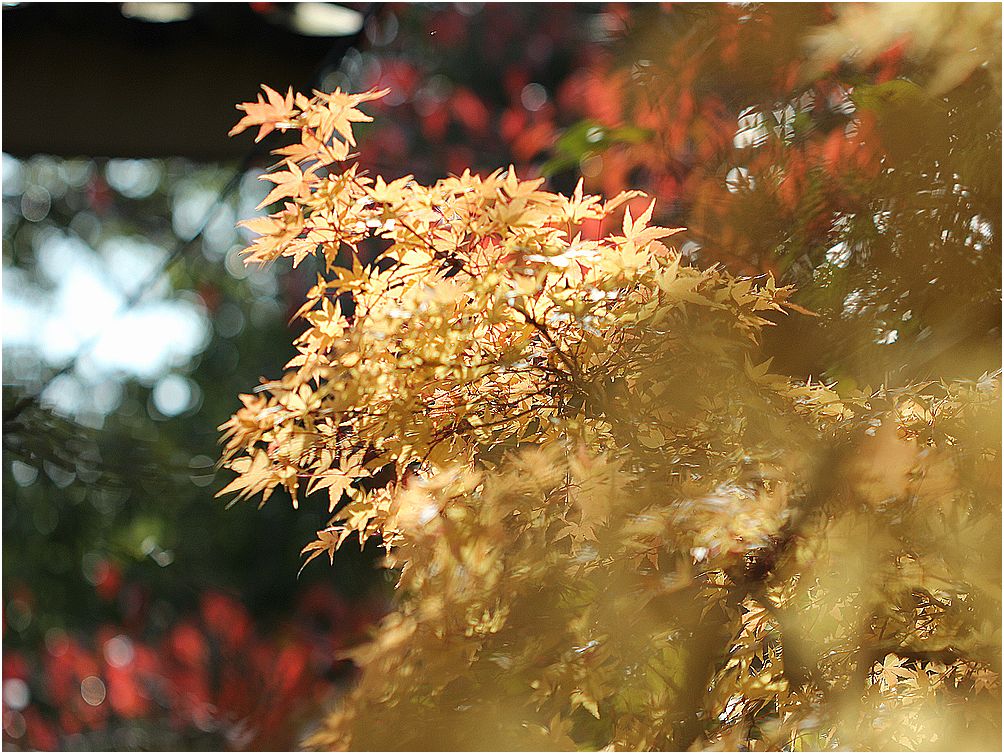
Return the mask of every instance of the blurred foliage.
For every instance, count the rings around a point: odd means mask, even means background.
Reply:
[[[650,131],[630,126],[624,126],[613,128],[606,128],[597,122],[586,120],[578,123],[561,134],[554,146],[555,156],[541,166],[542,173],[548,175],[577,166],[583,160],[587,160],[601,154],[616,144],[635,144],[643,142],[652,136]]]
[[[993,5],[626,5],[387,4],[367,23],[365,43],[324,78],[323,90],[392,89],[369,107],[378,121],[359,125],[359,162],[389,180],[410,173],[430,185],[442,175],[515,164],[520,175],[548,173],[550,186],[571,195],[578,180],[608,196],[639,187],[658,200],[652,222],[688,228],[672,238],[688,262],[797,286],[750,358],[783,375],[826,380],[854,412],[839,441],[812,435],[800,446],[761,415],[759,437],[781,455],[740,474],[740,488],[702,490],[696,512],[713,538],[718,515],[752,528],[763,547],[719,552],[674,530],[663,561],[643,566],[665,594],[649,609],[630,565],[638,553],[616,515],[602,527],[612,555],[602,560],[575,539],[587,570],[568,572],[569,536],[555,544],[547,521],[514,517],[504,536],[546,542],[553,552],[542,563],[527,549],[468,552],[463,543],[485,539],[484,517],[465,513],[443,539],[414,538],[415,579],[450,598],[445,610],[466,613],[491,593],[512,597],[517,609],[497,639],[424,634],[428,600],[407,598],[364,659],[371,667],[335,730],[339,741],[404,731],[434,747],[461,742],[478,749],[504,714],[530,721],[524,741],[542,747],[612,740],[614,700],[562,675],[550,703],[574,686],[579,695],[548,720],[503,678],[526,658],[511,649],[530,632],[576,641],[560,662],[572,670],[636,660],[637,644],[589,645],[615,601],[616,635],[642,640],[665,605],[681,606],[666,622],[687,621],[694,585],[673,592],[673,579],[705,579],[727,597],[699,626],[717,640],[733,631],[736,663],[711,656],[730,644],[675,638],[678,653],[714,675],[702,708],[718,720],[695,746],[779,746],[799,729],[793,748],[832,746],[831,729],[861,747],[998,746],[999,638],[981,636],[984,619],[999,609],[999,408],[995,382],[980,376],[1000,367],[1000,8]],[[210,501],[217,488],[215,430],[232,412],[234,395],[281,370],[300,331],[285,326],[323,265],[310,258],[285,277],[243,269],[232,224],[264,196],[242,180],[238,206],[223,205],[211,224],[140,300],[186,312],[206,333],[139,375],[97,363],[101,342],[48,385],[40,403],[24,401],[63,368],[98,302],[70,271],[52,276],[63,262],[86,257],[128,297],[143,274],[109,239],[151,240],[167,257],[195,232],[200,209],[222,190],[231,170],[180,161],[55,160],[41,156],[4,167],[4,748],[290,748],[327,688],[316,679],[347,674],[333,649],[353,643],[374,608],[361,597],[374,581],[370,558],[337,553],[334,591],[311,585],[333,578],[311,563],[293,589],[297,549],[329,520],[330,485],[301,498],[301,512],[274,503],[250,517]],[[418,489],[438,505],[491,512],[508,484],[535,510],[574,519],[576,507],[552,509],[551,473],[528,461],[540,477],[532,485],[506,465],[480,489]],[[749,485],[768,484],[760,468],[803,469],[776,518],[749,516]],[[549,614],[523,569],[579,594],[600,594],[595,609],[580,600]],[[692,366],[676,360],[667,369],[674,396],[719,398],[714,379],[685,384]],[[474,557],[487,563],[473,592],[431,564]],[[469,669],[443,690],[421,685],[429,665]],[[558,470],[619,480],[618,472],[582,467],[571,453],[546,460]],[[652,502],[644,473],[610,507]],[[399,680],[397,713],[366,701],[387,694],[385,667]],[[620,216],[583,223],[587,240],[618,233]],[[136,353],[176,335],[140,329],[126,347]],[[820,582],[819,591],[778,588],[796,573]],[[82,242],[63,258],[45,251],[55,237]],[[173,417],[157,408],[180,386],[186,399]],[[446,709],[461,696],[497,718]],[[395,620],[426,643],[395,643]],[[402,470],[387,467],[366,486],[379,488]],[[860,619],[857,635],[834,622],[836,614]],[[365,239],[359,247],[368,260],[387,245]],[[7,302],[27,298],[36,304],[8,317]],[[627,693],[627,702],[652,711],[652,698]],[[662,742],[684,734],[660,718]],[[227,631],[208,617],[228,604]],[[117,663],[127,645],[134,652],[125,677]],[[602,392],[630,406],[617,381]],[[636,218],[648,205],[637,196],[627,202]],[[352,316],[353,294],[341,295],[342,313]],[[487,583],[500,566],[514,579]],[[466,666],[475,641],[488,648]],[[128,176],[157,175],[153,188]],[[11,320],[29,323],[11,340]],[[882,484],[889,467],[899,487]]]
[[[323,523],[324,502],[306,504],[319,520],[273,505],[254,518],[227,511],[210,497],[221,485],[214,468],[216,428],[231,413],[233,396],[286,362],[292,332],[285,324],[310,285],[311,264],[284,278],[242,268],[234,220],[249,214],[263,195],[252,175],[241,178],[235,196],[212,208],[236,167],[193,164],[184,160],[60,159],[39,155],[26,160],[4,159],[4,531],[5,679],[25,683],[29,694],[4,697],[4,747],[73,748],[291,748],[300,732],[298,696],[310,707],[315,681],[346,675],[349,666],[334,659],[328,642],[351,643],[361,620],[380,612],[365,595],[382,584],[369,546],[362,558],[343,552],[336,576],[318,567],[298,574],[297,548]],[[349,51],[331,79],[377,77],[412,81],[411,99],[400,101],[400,131],[372,134],[366,141],[367,157],[435,175],[480,153],[490,165],[510,159],[505,144],[496,152],[490,124],[503,109],[521,115],[520,94],[536,77],[552,88],[587,57],[582,30],[598,8],[555,6],[542,13],[529,7],[387,6],[368,25],[363,46]],[[277,657],[284,644],[310,645],[294,636],[303,597],[318,582],[336,582],[325,598],[339,619],[305,617],[314,629],[310,677],[271,703],[288,714],[255,721],[248,709],[213,697],[220,666],[210,662],[208,689],[178,679],[162,664],[150,672],[131,666],[145,704],[127,714],[115,705],[103,647],[110,629],[137,646],[158,649],[175,626],[194,624],[210,644],[199,614],[208,591],[240,602],[252,618],[258,643]],[[47,678],[53,655],[44,638],[64,632],[96,666],[111,695],[88,715],[76,695],[56,691]],[[171,699],[150,688],[169,684],[215,707],[214,718],[198,724]],[[156,320],[164,312],[179,314],[191,337],[179,344],[176,320]],[[265,685],[247,676],[244,698],[265,698]],[[536,136],[538,154],[548,147],[551,131]],[[492,65],[469,66],[473,49]],[[164,395],[175,397],[170,415],[161,411]],[[205,212],[212,214],[205,233],[195,235]],[[533,21],[532,45],[523,44]]]
[[[861,5],[679,4],[558,5],[544,13],[532,6],[434,7],[421,10],[393,4],[367,34],[374,47],[349,57],[325,84],[352,91],[392,88],[372,112],[383,116],[360,143],[360,164],[389,178],[412,173],[425,182],[466,169],[484,173],[511,163],[524,175],[543,171],[554,188],[569,193],[581,175],[587,188],[609,196],[633,187],[659,198],[658,219],[668,226],[688,228],[680,247],[694,264],[725,263],[734,273],[768,273],[799,288],[794,301],[821,316],[789,318],[767,336],[766,347],[780,371],[797,376],[824,376],[861,388],[945,376],[975,378],[1000,355],[1000,12],[986,4]]]
[[[1000,8],[981,4],[811,5],[692,4],[680,6],[617,6],[610,9],[624,31],[611,46],[612,54],[581,73],[585,95],[578,102],[585,120],[566,135],[596,121],[612,130],[628,124],[654,132],[644,143],[620,145],[599,155],[583,145],[579,159],[587,184],[609,192],[642,187],[661,199],[665,223],[687,226],[686,246],[697,263],[723,262],[736,272],[767,273],[798,286],[796,301],[821,316],[784,323],[768,340],[767,350],[790,375],[821,375],[861,387],[945,376],[975,377],[1000,358],[1000,236],[1001,172]],[[553,170],[570,162],[567,144],[560,142]]]
[[[216,428],[228,415],[234,391],[282,364],[289,335],[281,290],[272,274],[247,275],[235,261],[240,239],[233,228],[235,214],[248,211],[260,197],[251,180],[214,210],[212,225],[186,246],[234,169],[226,166],[195,166],[183,161],[63,160],[41,156],[20,162],[5,156],[4,250],[5,324],[3,421],[4,725],[4,747],[117,749],[290,748],[301,734],[304,716],[351,667],[335,659],[331,644],[350,645],[380,611],[368,593],[370,559],[347,556],[338,588],[321,587],[322,574],[308,574],[294,587],[297,545],[317,526],[277,508],[254,520],[214,505]],[[179,342],[175,312],[195,313],[196,338]],[[107,692],[103,702],[86,702],[80,683],[93,675]],[[224,605],[234,620],[211,623],[212,605]],[[161,333],[128,328],[129,322],[160,323]],[[129,662],[109,659],[109,647],[124,647]],[[89,303],[100,316],[73,308]]]
[[[773,374],[759,337],[790,308],[791,287],[682,264],[682,254],[662,241],[683,231],[653,225],[655,203],[637,190],[604,201],[577,188],[568,196],[542,190],[543,179],[520,181],[513,169],[479,177],[468,171],[425,186],[408,175],[392,181],[364,174],[352,160],[353,124],[371,120],[357,108],[389,92],[280,95],[267,88],[234,129],[293,134],[267,175],[274,212],[243,223],[258,235],[245,250],[249,264],[318,259],[321,271],[298,313],[307,324],[282,377],[267,383],[224,426],[224,465],[237,475],[219,494],[265,501],[282,488],[294,498],[324,491],[332,517],[303,550],[308,560],[335,555],[350,537],[381,540],[398,581],[399,609],[384,619],[373,642],[352,652],[362,678],[307,745],[324,749],[585,749],[993,748],[1000,743],[1000,377],[988,369],[977,378],[864,390]]]
[[[569,80],[600,51],[595,25],[603,6],[587,4],[555,4],[544,8],[520,4],[464,4],[420,6],[388,3],[366,31],[371,48],[346,55],[338,72],[325,79],[326,90],[358,91],[387,88],[392,90],[373,110],[388,115],[360,142],[360,164],[391,178],[410,172],[429,182],[446,173],[461,173],[466,169],[490,171],[500,164],[526,165],[543,158],[554,143],[556,119],[563,106],[555,98]]]

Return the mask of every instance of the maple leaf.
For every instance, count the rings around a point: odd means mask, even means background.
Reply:
[[[338,527],[331,527],[316,533],[317,539],[304,547],[301,551],[301,555],[311,553],[301,566],[299,573],[314,559],[323,554],[327,554],[330,562],[333,566],[333,557],[350,532],[350,530]]]
[[[244,252],[248,264],[256,262],[263,265],[282,255],[290,245],[300,236],[305,224],[302,208],[291,202],[286,202],[280,211],[267,216],[241,221],[240,225],[256,233],[260,234]]]
[[[231,462],[230,468],[238,472],[239,476],[216,494],[217,497],[236,492],[240,492],[235,501],[252,496],[259,493],[263,493],[262,505],[277,483],[273,475],[270,461],[266,453],[259,449],[250,457],[244,457]]]
[[[888,687],[893,687],[901,680],[914,678],[918,672],[910,668],[903,667],[908,660],[890,653],[886,655],[884,659],[881,663],[877,663],[878,678]]]
[[[230,137],[238,134],[250,127],[256,125],[261,126],[254,142],[258,142],[278,127],[282,129],[293,127],[291,122],[297,113],[294,107],[293,93],[291,87],[285,98],[263,83],[262,87],[268,98],[267,102],[263,99],[261,93],[257,94],[257,102],[248,102],[237,105],[237,109],[247,113],[229,132]]]
[[[344,491],[350,488],[351,484],[358,476],[359,469],[352,469],[348,471],[330,471],[314,477],[308,487],[307,494],[323,489],[327,489],[329,497],[329,512],[333,511],[338,504]]]
[[[315,92],[319,101],[325,104],[325,108],[312,111],[309,122],[316,130],[318,138],[323,142],[327,142],[336,131],[349,145],[355,145],[351,124],[355,122],[371,122],[372,118],[355,108],[362,102],[380,98],[389,93],[388,89],[360,94],[347,94],[337,89],[331,93]]]
[[[623,231],[625,239],[640,248],[645,248],[652,241],[685,231],[685,228],[666,228],[648,225],[651,219],[656,200],[652,200],[648,206],[637,219],[632,219],[630,206],[626,207],[623,220]]]
[[[283,156],[294,162],[316,161],[322,165],[327,165],[345,160],[349,155],[349,149],[346,143],[339,141],[322,142],[311,129],[302,129],[300,141],[271,151],[274,154]]]
[[[318,180],[314,174],[319,169],[320,165],[312,165],[305,172],[294,162],[288,160],[284,163],[289,169],[260,176],[260,180],[270,181],[277,184],[255,209],[260,209],[280,199],[287,197],[295,199],[309,198],[311,191],[311,184]]]
[[[327,491],[332,524],[302,550],[305,565],[357,535],[361,545],[377,536],[400,580],[398,608],[357,658],[362,674],[341,715],[326,720],[324,745],[350,748],[355,732],[379,728],[395,708],[417,702],[430,717],[478,707],[477,690],[453,679],[481,676],[483,661],[507,673],[500,708],[526,709],[525,693],[540,715],[519,728],[580,746],[580,729],[611,731],[608,745],[640,751],[669,742],[667,720],[718,720],[707,732],[709,747],[750,737],[752,717],[769,706],[778,716],[748,748],[785,748],[828,716],[825,701],[805,696],[798,654],[823,684],[846,683],[849,662],[914,642],[975,656],[958,665],[974,683],[953,683],[960,698],[999,690],[997,678],[975,676],[993,639],[971,625],[984,593],[993,594],[994,535],[994,479],[988,491],[966,489],[961,463],[999,470],[999,445],[965,460],[964,418],[977,401],[999,401],[1000,380],[988,377],[968,387],[972,404],[953,386],[940,403],[915,387],[845,397],[829,385],[771,374],[757,337],[770,323],[755,313],[781,310],[793,288],[690,266],[658,240],[679,230],[652,226],[653,202],[636,218],[625,202],[644,194],[629,191],[606,203],[576,187],[570,198],[544,190],[539,179],[520,181],[512,168],[481,177],[468,171],[425,185],[410,175],[390,181],[346,164],[354,123],[370,120],[356,106],[381,93],[272,96],[244,123],[283,129],[280,113],[293,110],[300,143],[280,149],[267,202],[282,201],[283,211],[250,221],[249,261],[302,260],[320,248],[326,261],[296,314],[305,325],[281,379],[263,383],[222,429],[224,464],[238,476],[219,493],[266,499],[273,489]],[[929,691],[908,661],[889,654],[869,675],[891,714]],[[728,638],[713,679],[692,656],[713,633]],[[616,711],[607,726],[568,725],[569,707],[597,716]],[[851,747],[855,732],[841,724],[812,742]],[[843,452],[821,471],[819,452],[835,445]],[[699,688],[706,702],[684,702],[686,688]],[[381,246],[374,260],[362,244],[375,237]],[[841,478],[815,490],[818,473]],[[880,416],[884,430],[862,445]]]

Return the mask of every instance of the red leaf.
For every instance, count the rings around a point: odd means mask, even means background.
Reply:
[[[472,92],[465,88],[458,88],[451,99],[451,108],[456,118],[470,131],[476,135],[483,135],[487,133],[489,125],[489,111],[482,101]]]

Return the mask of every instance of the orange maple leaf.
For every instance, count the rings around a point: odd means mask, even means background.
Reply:
[[[250,127],[256,125],[260,126],[255,142],[259,141],[271,132],[277,128],[283,129],[288,126],[297,112],[294,106],[293,93],[291,87],[284,99],[278,92],[263,84],[262,88],[268,97],[267,103],[259,92],[257,102],[248,102],[236,105],[237,109],[247,113],[229,132],[230,136],[238,134]]]
[[[266,180],[277,184],[255,209],[260,209],[281,199],[287,197],[295,199],[308,198],[310,194],[310,185],[317,180],[314,173],[320,165],[313,165],[303,172],[296,163],[290,160],[285,160],[289,170],[272,173],[260,176],[260,180]]]

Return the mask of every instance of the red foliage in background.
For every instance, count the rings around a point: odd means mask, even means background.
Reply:
[[[590,164],[575,165],[589,190],[612,195],[631,187],[656,195],[666,222],[688,226],[688,237],[703,246],[703,259],[724,262],[739,273],[784,272],[762,246],[729,231],[746,198],[728,187],[725,173],[730,165],[741,164],[755,180],[771,185],[771,207],[777,225],[803,228],[810,243],[824,243],[834,211],[860,204],[860,179],[876,174],[885,150],[872,113],[851,108],[848,82],[831,72],[810,75],[801,41],[805,31],[833,20],[833,11],[826,5],[798,8],[786,13],[752,11],[743,5],[633,6],[614,3],[587,10],[555,5],[546,14],[506,5],[486,6],[474,20],[451,8],[419,13],[403,6],[389,6],[402,19],[399,39],[369,53],[374,60],[352,84],[354,90],[390,88],[393,95],[373,106],[379,125],[360,142],[360,164],[383,174],[417,173],[422,178],[513,163],[521,176],[537,174],[565,129],[585,121],[609,130],[631,125],[649,133],[630,143],[603,143]],[[813,122],[794,139],[778,136],[769,124],[754,148],[737,143],[737,122],[751,103],[766,114],[789,102],[805,110]],[[861,80],[870,85],[882,84],[900,74],[901,43],[881,54]],[[654,26],[653,19],[678,18],[675,34]],[[454,63],[465,58],[483,79],[480,87],[468,82],[474,74]],[[420,26],[426,49],[403,31],[410,24]]]
[[[215,590],[202,593],[198,612],[183,617],[157,639],[144,639],[144,633],[118,625],[102,625],[93,636],[75,636],[59,630],[47,631],[44,649],[36,653],[4,651],[3,723],[5,744],[44,750],[56,750],[68,736],[109,732],[133,721],[147,721],[165,727],[182,740],[210,735],[217,745],[234,749],[279,750],[294,748],[302,732],[299,727],[333,690],[337,681],[349,678],[352,664],[337,658],[339,651],[360,640],[382,610],[372,600],[351,606],[330,587],[317,584],[302,593],[293,616],[271,631],[255,625],[243,604]]]
[[[354,90],[390,88],[392,93],[369,108],[378,118],[358,144],[361,164],[388,177],[413,173],[423,180],[514,163],[520,176],[534,176],[554,154],[563,135],[585,120],[609,131],[630,125],[646,131],[646,139],[604,144],[551,182],[584,176],[587,191],[613,195],[626,188],[641,188],[656,197],[660,224],[688,226],[684,239],[698,243],[702,262],[725,262],[734,273],[771,272],[781,280],[800,253],[821,253],[834,244],[833,218],[839,214],[871,215],[865,191],[896,143],[884,135],[875,106],[854,106],[846,77],[834,69],[808,76],[800,32],[833,19],[827,5],[794,5],[791,14],[805,14],[795,34],[780,33],[781,6],[717,5],[487,5],[477,12],[452,6],[389,5],[383,11],[395,15],[401,32],[362,51],[365,62],[342,86]],[[104,604],[122,609],[118,621],[79,632],[50,631],[34,650],[4,651],[3,739],[7,746],[56,749],[72,735],[99,736],[136,724],[176,737],[145,741],[146,748],[172,748],[180,742],[212,740],[215,747],[288,749],[296,745],[299,724],[351,669],[336,653],[358,640],[379,609],[369,603],[349,605],[331,589],[311,588],[300,596],[295,614],[277,626],[256,620],[240,602],[213,590],[201,595],[198,608],[165,626],[149,621],[153,592],[148,584],[129,581],[114,563],[97,564],[91,581]],[[788,101],[802,103],[807,119],[789,139],[769,122],[755,147],[737,139],[738,119],[750,106],[767,115]],[[877,57],[867,70],[854,73],[863,89],[896,79],[908,63],[901,41]],[[99,175],[87,185],[87,205],[100,218],[110,212],[113,192]],[[644,47],[647,13],[680,16],[677,34],[659,34]],[[728,174],[739,165],[759,187],[754,204],[750,192],[729,190]],[[32,593],[6,588],[5,603],[34,604]],[[610,230],[588,220],[582,235],[597,239]],[[211,287],[199,292],[213,311],[221,296]],[[915,244],[919,254],[934,257],[928,244]],[[938,271],[946,291],[953,288],[949,276]],[[922,310],[912,299],[899,309]],[[631,206],[635,218],[645,206]],[[298,289],[287,297],[299,303]]]

